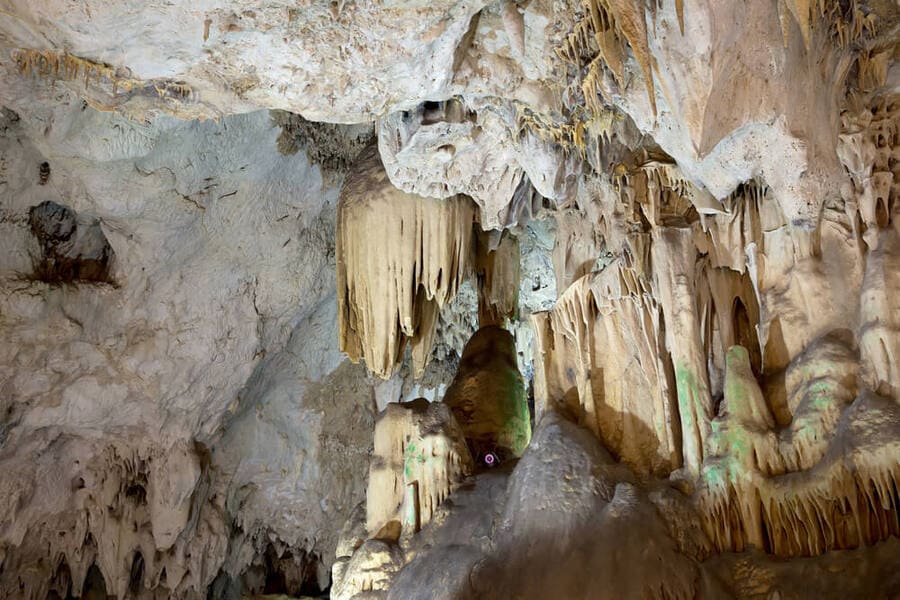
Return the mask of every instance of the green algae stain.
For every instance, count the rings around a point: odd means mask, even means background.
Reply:
[[[679,405],[681,410],[682,424],[683,428],[694,428],[694,408],[690,403],[700,397],[700,385],[693,371],[683,365],[675,364],[676,384],[676,388]]]
[[[423,464],[427,461],[423,451],[417,449],[415,444],[411,443],[406,448],[404,455],[404,465],[403,470],[405,478],[408,479],[411,477],[412,469],[416,462]]]
[[[498,443],[507,448],[517,457],[521,455],[530,442],[531,436],[530,414],[524,392],[524,387],[520,379],[516,377],[518,379],[505,388],[509,390],[502,400],[503,422],[502,428],[498,433]]]
[[[416,526],[417,518],[417,514],[415,502],[415,497],[408,497],[406,503],[406,520],[408,525],[412,527]],[[411,495],[415,495],[415,490],[411,487],[407,493]]]

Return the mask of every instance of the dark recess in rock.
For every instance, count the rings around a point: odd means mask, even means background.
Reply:
[[[310,121],[297,114],[279,110],[271,110],[272,123],[283,130],[276,141],[279,153],[291,156],[301,149],[305,150],[310,161],[321,166],[326,177],[333,177],[347,169],[365,147],[369,145],[374,138],[374,129],[372,125],[345,125]]]
[[[50,177],[51,173],[50,165],[46,160],[39,165],[39,185],[46,185]]]
[[[37,239],[41,247],[40,257],[35,257],[33,277],[38,280],[50,283],[69,283],[86,282],[113,283],[109,272],[114,253],[100,226],[99,219],[79,217],[73,209],[52,201],[46,201],[29,209],[29,223],[32,233]]]

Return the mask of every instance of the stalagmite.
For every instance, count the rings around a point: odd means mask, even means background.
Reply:
[[[657,286],[666,328],[666,344],[672,356],[682,435],[684,466],[696,476],[702,463],[712,415],[712,402],[709,388],[705,357],[700,340],[700,320],[696,303],[696,250],[694,246],[692,229],[686,228],[662,228],[654,231],[656,235],[652,245],[654,269],[659,279]]]
[[[863,375],[871,389],[884,391],[894,397],[900,397],[900,329],[900,310],[895,299],[896,291],[900,285],[898,254],[900,250],[900,235],[896,229],[878,232],[876,246],[871,248],[867,258],[860,309],[861,330],[860,341]]]
[[[370,371],[387,378],[398,365],[407,342],[411,344],[416,372],[421,376],[430,353],[438,312],[456,293],[459,285],[470,275],[474,206],[464,198],[456,197],[441,201],[428,199],[398,190],[388,181],[375,148],[370,146],[358,159],[342,190],[338,211],[336,250],[337,254],[338,308],[340,348],[356,362],[362,357]]]
[[[422,398],[409,403],[389,404],[376,423],[374,453],[370,468],[366,510],[368,535],[374,536],[393,521],[399,523],[401,533],[408,536],[417,532],[429,522],[437,509],[472,468],[472,461],[460,428],[455,421],[448,406],[442,403],[429,403]]]
[[[705,461],[703,475],[706,482],[721,495],[728,495],[728,490],[740,489],[743,493],[735,498],[728,514],[718,515],[729,544],[741,549],[748,544],[760,549],[764,547],[763,525],[760,519],[761,509],[758,497],[750,491],[758,483],[752,479],[757,472],[783,472],[773,429],[774,419],[767,406],[761,390],[752,373],[747,350],[740,346],[733,346],[728,350],[726,361],[725,396],[717,419],[713,421],[708,453],[717,458]],[[716,543],[721,543],[720,537],[714,537]]]
[[[785,396],[783,409],[789,416],[789,424],[779,432],[779,450],[787,471],[800,471],[813,468],[825,455],[842,415],[856,398],[859,388],[859,353],[851,332],[847,330],[836,330],[814,341],[802,354],[792,361],[784,373],[784,384]],[[778,399],[773,395],[770,404],[775,405]]]
[[[461,428],[457,423],[449,406],[441,402],[430,403],[421,398],[407,403],[390,403],[379,416],[375,428],[373,453],[370,464],[366,502],[360,505],[345,525],[337,550],[338,558],[333,567],[332,597],[341,600],[364,597],[388,590],[393,579],[410,557],[404,554],[416,535],[432,521],[441,506],[473,470],[474,464]]]
[[[483,327],[471,337],[464,350],[456,376],[447,391],[444,400],[451,409],[465,436],[467,442],[476,460],[483,460],[490,455],[496,455],[500,459],[519,457],[525,449],[531,437],[530,417],[522,378],[517,366],[514,338],[509,332],[497,326]]]
[[[333,587],[330,597],[336,600],[349,600],[385,592],[389,587],[392,579],[403,566],[403,551],[395,544],[396,540],[370,539],[362,543],[349,560],[336,562]]]

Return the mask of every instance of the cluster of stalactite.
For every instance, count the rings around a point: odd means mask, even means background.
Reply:
[[[665,474],[680,465],[678,418],[671,413],[677,409],[672,401],[673,371],[665,346],[661,307],[651,293],[649,282],[632,268],[613,267],[578,279],[560,298],[554,311],[534,314],[532,322],[535,332],[535,411],[540,415],[551,406],[562,407],[602,439],[609,450],[637,471]]]
[[[894,483],[898,462],[888,450],[899,436],[888,420],[867,459],[843,457],[837,444],[864,444],[854,435],[853,406],[870,403],[871,393],[894,396],[893,327],[885,263],[892,254],[896,127],[891,100],[882,99],[847,120],[842,153],[852,179],[842,206],[827,205],[818,230],[793,227],[763,182],[748,180],[722,201],[690,182],[664,153],[654,148],[639,149],[617,163],[607,184],[596,186],[588,219],[604,248],[614,249],[609,266],[568,271],[567,258],[556,260],[562,293],[554,310],[532,316],[535,333],[535,406],[538,417],[549,408],[563,410],[597,435],[615,456],[642,474],[665,476],[677,471],[697,483],[695,499],[710,538],[721,551],[754,545],[780,555],[807,555],[871,542],[896,533],[897,507]],[[429,347],[433,317],[466,276],[477,276],[481,324],[500,323],[515,316],[518,248],[509,234],[479,232],[463,200],[436,203],[391,189],[374,158],[346,184],[339,217],[339,288],[342,292],[342,341],[352,357],[365,356],[370,369],[385,375],[400,361],[405,335],[421,346],[419,362]],[[826,261],[855,262],[857,302],[836,302]],[[368,232],[387,228],[411,236],[411,242],[379,248],[382,238]],[[556,252],[571,251],[563,240]],[[431,220],[442,225],[433,229],[423,225]]]
[[[199,108],[189,106],[198,102],[198,92],[186,82],[163,79],[142,80],[134,78],[128,70],[63,51],[22,48],[14,51],[12,56],[21,74],[45,80],[79,83],[79,91],[88,103],[98,110],[117,110],[127,113],[138,109],[126,108],[125,103],[142,95],[152,102],[158,102],[165,105],[174,112],[188,116],[200,115]]]
[[[556,261],[562,293],[553,311],[534,314],[536,418],[549,409],[562,410],[596,434],[616,457],[643,475],[679,474],[696,484],[694,498],[708,535],[719,550],[739,550],[752,545],[783,556],[806,555],[872,542],[897,533],[896,453],[891,450],[900,437],[887,409],[862,411],[878,398],[895,407],[894,339],[888,264],[897,235],[893,227],[896,121],[885,114],[895,106],[883,99],[851,121],[866,134],[847,134],[843,144],[852,184],[842,205],[827,204],[818,229],[795,228],[761,181],[749,180],[721,201],[689,181],[663,152],[653,147],[637,150],[618,162],[606,183],[587,188],[595,195],[581,214],[597,234],[585,255],[611,248],[607,263],[570,270],[568,254]],[[391,189],[374,157],[347,180],[339,214],[338,266],[343,348],[382,375],[400,361],[405,336],[421,346],[418,361],[429,346],[433,318],[466,276],[477,276],[481,324],[500,323],[515,316],[518,248],[509,234],[479,232],[464,200],[433,202]],[[859,433],[858,419],[887,415],[875,441]],[[836,272],[847,273],[854,298],[850,302],[833,285]],[[557,253],[570,253],[567,227],[578,225],[561,218]],[[389,245],[370,233],[387,228],[411,240]],[[842,450],[852,446],[868,449],[850,457]]]
[[[376,150],[373,146],[364,151],[345,183],[339,204],[336,243],[340,348],[356,362],[362,357],[370,370],[384,377],[389,376],[400,362],[407,342],[411,344],[416,373],[421,376],[430,353],[439,310],[454,297],[460,285],[470,274],[472,259],[472,234],[476,208],[470,200],[460,197],[438,201],[403,192],[391,186]]]
[[[474,272],[479,294],[479,321],[480,325],[502,324],[508,320],[516,318],[518,310],[518,288],[520,277],[519,244],[515,237],[504,231],[497,244],[492,244],[491,234],[479,231],[476,237],[476,247]]]
[[[43,467],[51,482],[63,477],[67,461],[75,463],[76,474],[65,492],[50,494],[40,487],[48,483],[34,480],[28,472],[21,475],[22,485],[11,495],[2,496],[4,512],[10,517],[0,532],[0,589],[18,591],[18,597],[44,599],[52,589],[64,597],[97,588],[121,598],[149,589],[166,589],[173,595],[200,594],[212,583],[225,559],[228,537],[223,499],[211,490],[204,449],[178,443],[164,454],[110,445],[99,459],[87,465],[78,460],[81,448],[78,441],[60,440],[58,457],[40,456],[34,458],[40,466],[52,460],[55,464]],[[40,511],[40,506],[31,506],[30,500],[43,495],[55,504],[54,518],[41,521],[29,518],[31,510]],[[34,552],[48,548],[52,561]],[[26,535],[32,542],[23,545]]]
[[[762,182],[747,181],[720,202],[687,181],[672,162],[644,150],[615,172],[612,186],[600,186],[592,215],[605,247],[618,248],[611,263],[573,280],[552,311],[532,316],[536,337],[535,397],[537,413],[551,407],[567,411],[597,434],[614,454],[640,473],[666,475],[676,471],[697,485],[693,496],[708,535],[718,550],[741,550],[751,545],[782,556],[815,555],[831,549],[857,547],[898,534],[897,476],[900,463],[895,377],[891,358],[897,337],[887,292],[893,283],[887,263],[897,235],[890,214],[893,209],[896,121],[883,115],[889,103],[882,100],[862,116],[866,134],[847,137],[867,163],[856,168],[846,206],[827,205],[817,230],[793,227]],[[843,293],[834,288],[838,267],[846,273]],[[865,201],[871,209],[857,209]]]
[[[625,89],[634,78],[629,71],[629,62],[637,66],[653,114],[657,112],[657,90],[664,96],[666,91],[655,89],[658,70],[651,47],[671,35],[666,27],[657,28],[659,11],[674,9],[680,35],[685,35],[685,9],[683,0],[648,1],[638,0],[582,0],[572,30],[556,53],[578,73],[577,88],[568,90],[567,95],[578,98],[576,105],[567,107],[570,117],[567,122],[550,125],[530,115],[519,121],[533,131],[568,149],[576,149],[584,155],[596,152],[595,138],[608,136],[609,120],[615,113],[614,103],[603,77],[608,73],[620,89]],[[890,48],[867,43],[882,34],[875,12],[858,0],[847,2],[835,0],[776,0],[783,41],[786,48],[798,29],[807,52],[820,41],[831,44],[858,62],[861,82],[877,88],[877,79],[882,79],[890,59]]]
[[[374,145],[362,153],[345,181],[338,207],[336,251],[337,255],[338,308],[340,348],[354,361],[362,359],[371,371],[386,379],[400,366],[406,346],[410,346],[416,376],[420,377],[431,354],[440,309],[452,301],[463,282],[474,276],[479,294],[479,317],[482,324],[499,324],[515,317],[518,309],[519,251],[517,240],[507,232],[484,232],[476,221],[477,208],[465,195],[438,201],[398,190],[388,180]]]

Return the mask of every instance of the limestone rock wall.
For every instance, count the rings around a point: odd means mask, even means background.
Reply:
[[[94,111],[60,90],[61,99],[18,103],[3,112],[0,141],[0,289],[0,413],[0,504],[0,596],[45,598],[51,588],[63,597],[101,586],[116,597],[158,593],[173,597],[206,597],[210,585],[260,591],[273,569],[306,571],[293,591],[324,589],[338,534],[325,524],[342,520],[363,495],[373,419],[372,386],[364,370],[351,365],[338,353],[334,287],[334,222],[339,183],[325,185],[320,168],[301,153],[282,155],[276,145],[280,131],[266,111],[204,123],[162,118],[148,124]]]

